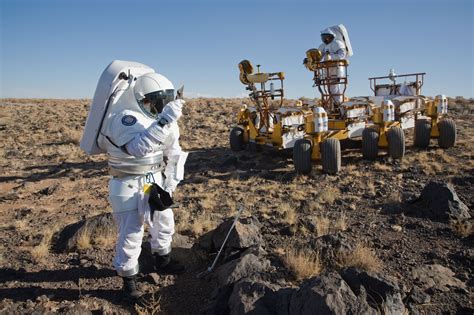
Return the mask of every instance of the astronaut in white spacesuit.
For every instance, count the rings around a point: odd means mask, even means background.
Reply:
[[[325,28],[321,33],[321,39],[323,43],[319,48],[322,54],[322,61],[335,60],[342,60],[347,59],[348,54],[345,43],[337,38],[336,33],[330,28]],[[327,74],[331,82],[335,82],[329,86],[329,92],[333,95],[332,98],[335,106],[339,106],[344,100],[342,94],[344,87],[342,84],[336,84],[339,82],[339,78],[346,77],[345,68],[341,66],[329,69],[328,74]]]
[[[111,178],[109,182],[109,200],[113,209],[113,215],[118,228],[118,240],[113,264],[119,276],[123,278],[123,292],[126,299],[135,301],[141,296],[136,287],[135,278],[139,271],[138,259],[140,254],[145,222],[149,224],[151,250],[155,258],[155,265],[158,272],[169,274],[179,274],[185,271],[184,266],[171,258],[171,243],[174,232],[174,222],[173,211],[165,201],[170,199],[179,182],[183,179],[184,165],[187,154],[181,150],[179,142],[179,128],[177,122],[182,114],[183,99],[175,99],[173,84],[162,75],[152,72],[128,80],[132,82],[108,111],[96,143],[108,153]],[[145,193],[154,181],[159,192],[156,197],[163,200],[162,207],[150,214],[149,196]]]

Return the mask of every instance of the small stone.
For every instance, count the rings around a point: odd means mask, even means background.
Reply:
[[[403,228],[399,225],[392,225],[391,228],[393,231],[398,232],[402,232]]]
[[[262,273],[269,269],[270,265],[270,261],[264,258],[260,258],[250,251],[241,257],[233,260],[225,264],[220,266],[215,272],[218,281],[221,286],[230,284],[239,281],[239,280],[253,275]]]
[[[156,273],[150,273],[146,276],[145,281],[146,281],[151,284],[158,285],[160,282],[160,276]]]
[[[432,181],[431,180],[423,189],[420,196],[420,200],[424,203],[424,208],[428,213],[429,216],[437,220],[445,221],[452,220],[462,220],[470,218],[469,208],[459,199],[452,184],[441,183]]]
[[[225,246],[226,248],[237,249],[245,249],[255,245],[258,245],[262,243],[262,237],[260,231],[260,224],[256,218],[251,217],[249,218],[240,218],[233,229],[230,233]],[[228,220],[219,225],[214,231],[212,236],[213,244],[214,248],[220,248],[230,229],[234,220]]]
[[[414,280],[418,282],[421,288],[425,290],[429,289],[433,290],[434,289],[444,292],[448,292],[452,288],[466,289],[465,283],[458,279],[454,277],[454,272],[450,269],[438,264],[432,264],[430,265],[424,265],[412,271],[412,276]]]
[[[409,296],[409,300],[414,303],[419,304],[429,303],[431,300],[431,299],[430,295],[426,293],[420,288],[416,286],[414,286],[411,291]]]
[[[95,263],[93,264],[92,264],[91,268],[95,269],[96,270],[102,269],[101,268],[101,266],[99,264]]]

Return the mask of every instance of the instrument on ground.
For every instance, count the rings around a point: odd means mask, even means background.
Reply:
[[[227,241],[237,222],[244,210],[244,207],[241,205],[239,205],[239,209],[229,230],[217,254],[212,264],[204,271],[200,273],[200,274],[196,277],[201,278],[208,274],[212,272],[216,264]]]

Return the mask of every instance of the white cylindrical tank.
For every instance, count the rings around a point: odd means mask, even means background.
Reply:
[[[383,121],[386,122],[391,122],[395,120],[395,108],[393,102],[390,100],[384,100],[382,107],[383,109]]]
[[[319,133],[328,131],[328,117],[326,112],[324,108],[322,107],[317,107],[313,110],[314,122],[314,126],[315,132]]]
[[[444,95],[437,95],[435,98],[435,99],[437,106],[437,113],[440,114],[447,114],[448,108],[448,100],[446,96]]]

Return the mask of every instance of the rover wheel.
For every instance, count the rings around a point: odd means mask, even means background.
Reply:
[[[392,127],[394,128],[390,128],[387,132],[388,148],[389,156],[394,159],[402,159],[405,153],[405,137],[403,129],[399,127]]]
[[[362,154],[364,159],[372,160],[376,158],[378,155],[378,145],[379,137],[378,133],[375,129],[371,128],[366,128],[363,130],[362,137]]]
[[[329,138],[321,143],[321,155],[323,172],[330,174],[335,174],[339,172],[341,167],[341,155],[340,140],[333,138]]]
[[[450,119],[443,119],[438,123],[439,133],[440,134],[438,140],[439,146],[444,149],[450,148],[450,147],[454,146],[456,139],[456,125],[454,120]]]
[[[430,143],[431,125],[429,120],[425,119],[419,119],[415,121],[414,145],[419,148],[426,148],[428,147]]]
[[[242,128],[238,127],[235,127],[231,130],[230,135],[230,144],[231,150],[235,151],[239,151],[243,150],[244,146],[244,137],[243,139],[244,132]]]
[[[310,141],[306,139],[300,139],[295,142],[293,149],[293,160],[296,172],[299,174],[310,174],[312,167],[311,156],[312,150]]]

